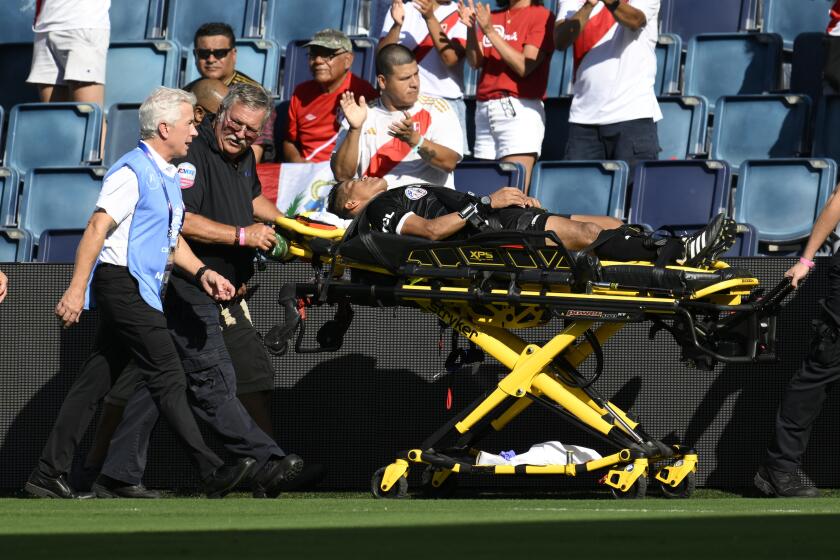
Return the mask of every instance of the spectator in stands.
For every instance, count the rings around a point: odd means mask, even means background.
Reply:
[[[8,279],[6,275],[0,270],[0,304],[5,298],[7,293],[8,287]]]
[[[824,79],[827,89],[827,93],[840,93],[840,0],[836,0],[833,5],[829,13],[829,22],[826,31],[828,38],[826,45],[826,60],[824,68]]]
[[[363,95],[357,103],[352,93],[346,92],[342,95],[341,104],[345,119],[330,165],[337,180],[343,180],[355,177],[385,177],[391,188],[417,182],[432,182],[454,188],[453,172],[462,155],[462,133],[457,117],[449,104],[443,99],[419,94],[420,84],[418,66],[411,51],[402,45],[391,44],[380,50],[376,56],[377,76],[381,97],[369,107]]]
[[[774,437],[767,449],[765,459],[754,478],[755,485],[766,495],[781,497],[819,497],[819,490],[801,481],[797,471],[807,447],[813,425],[819,414],[830,390],[840,378],[840,253],[836,251],[829,265],[829,291],[825,300],[821,300],[820,317],[813,321],[814,334],[808,352],[799,369],[790,381],[777,411]],[[804,280],[815,266],[813,258],[840,223],[840,186],[838,184],[820,213],[799,261],[785,273],[795,288]]]
[[[37,85],[41,102],[71,101],[96,103],[104,106],[104,87],[106,75],[106,61],[110,35],[110,23],[109,16],[110,0],[44,0],[37,3],[34,27],[35,35],[31,70],[26,82]]]
[[[470,65],[481,70],[477,89],[476,120],[476,134],[474,156],[481,159],[510,161],[522,164],[525,169],[525,186],[529,186],[532,169],[540,153],[545,131],[545,115],[542,100],[546,92],[551,54],[553,50],[551,28],[553,17],[550,11],[542,6],[542,0],[497,0],[501,9],[492,12],[487,5],[469,0],[469,5],[459,1],[459,9],[462,20],[468,27],[467,58]]]
[[[570,128],[565,158],[571,160],[588,160],[611,159],[622,160],[632,167],[639,161],[658,159],[659,146],[656,122],[662,118],[654,90],[657,65],[655,51],[660,0],[560,0],[554,34],[557,49],[564,50],[573,45],[575,78],[574,93],[570,113]]]
[[[379,95],[369,83],[351,72],[354,57],[352,44],[349,38],[339,30],[327,29],[316,33],[307,45],[309,66],[314,79],[300,84],[295,89],[289,105],[287,130],[282,146],[282,158],[284,162],[298,163],[305,162],[317,163],[329,160],[334,149],[340,126],[340,96],[349,90],[357,98],[362,95],[369,101],[376,99]]]
[[[227,94],[228,88],[224,83],[219,80],[210,78],[203,78],[195,82],[191,91],[196,97],[196,103],[194,112],[195,122],[196,126],[200,125],[207,115],[215,115],[218,111],[222,101]]]
[[[229,87],[234,84],[243,83],[254,85],[260,85],[257,81],[236,69],[236,57],[235,36],[231,27],[225,23],[212,22],[201,25],[196,32],[194,38],[194,51],[196,67],[202,78],[211,78],[221,80],[224,85]],[[273,113],[271,113],[260,135],[252,144],[252,149],[255,154],[257,163],[274,160],[275,150],[273,135]],[[195,80],[183,88],[190,92],[199,80]]]
[[[469,153],[466,131],[466,107],[463,99],[464,95],[463,68],[467,30],[460,18],[456,2],[452,0],[415,0],[406,6],[402,0],[393,0],[380,35],[379,49],[389,44],[399,43],[412,50],[418,63],[423,94],[444,98],[451,104],[457,115],[463,132],[463,146],[465,154]]]
[[[99,402],[131,359],[137,360],[155,404],[161,410],[200,471],[208,495],[215,498],[228,492],[249,472],[255,461],[247,458],[234,467],[225,467],[222,460],[206,446],[187,402],[185,375],[163,313],[163,296],[172,263],[193,275],[202,292],[212,301],[230,300],[236,292],[232,284],[197,258],[180,236],[184,210],[175,167],[169,163],[175,158],[184,156],[196,133],[193,123],[194,96],[185,92],[162,87],[155,90],[140,107],[140,144],[115,163],[106,176],[97,204],[80,242],[71,283],[54,310],[66,328],[78,322],[83,309],[95,302],[99,310],[95,348],[68,392],[38,463],[25,485],[25,491],[38,497],[79,498],[91,496],[77,493],[65,480],[77,446],[85,432]]]

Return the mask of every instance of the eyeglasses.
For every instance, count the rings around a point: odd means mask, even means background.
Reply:
[[[309,60],[314,60],[318,58],[321,58],[327,62],[330,62],[338,56],[349,52],[345,50],[339,50],[327,54],[323,52],[317,52],[309,51],[308,56]]]
[[[194,52],[197,57],[204,60],[209,59],[211,55],[217,59],[220,60],[226,57],[234,48],[223,48],[221,49],[194,49]]]
[[[225,114],[224,117],[224,125],[236,133],[242,132],[245,137],[253,139],[259,136],[261,131],[252,128],[236,120],[232,119],[229,115]]]

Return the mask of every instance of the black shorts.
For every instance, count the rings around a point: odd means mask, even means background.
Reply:
[[[220,319],[225,345],[232,360],[236,374],[238,395],[264,391],[272,391],[274,387],[274,371],[261,337],[251,322],[247,304],[242,300],[223,309]]]
[[[547,222],[550,216],[556,216],[568,218],[568,215],[553,214],[538,208],[531,208],[509,207],[496,210],[490,216],[496,220],[501,227],[500,229],[523,231],[536,231],[540,232],[545,231]]]

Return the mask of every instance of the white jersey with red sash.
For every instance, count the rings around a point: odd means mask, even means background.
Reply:
[[[385,177],[391,188],[421,182],[443,185],[454,189],[453,175],[428,164],[407,143],[388,135],[389,127],[392,122],[405,118],[402,111],[388,111],[378,99],[368,107],[368,115],[362,127],[359,143],[359,160],[356,173],[359,177],[364,176]],[[415,127],[425,139],[453,150],[459,154],[463,154],[462,135],[458,119],[448,102],[440,98],[421,95],[416,103],[408,112],[414,122]],[[336,145],[340,146],[346,135],[348,127],[345,119]]]
[[[656,121],[663,118],[655,96],[656,60],[655,49],[658,37],[658,21],[660,0],[621,0],[645,14],[647,24],[635,32],[617,23],[613,15],[601,2],[593,8],[589,19],[574,45],[575,74],[574,96],[570,113],[570,122],[591,125],[603,125],[650,117]],[[557,21],[569,19],[583,7],[585,0],[559,0]]]
[[[463,64],[456,64],[452,69],[445,65],[436,50],[426,23],[422,15],[413,3],[406,3],[405,8],[405,16],[400,32],[399,43],[412,50],[419,65],[421,90],[423,94],[452,99],[462,98],[464,94],[463,77]],[[460,20],[457,9],[457,2],[453,1],[448,4],[439,5],[435,10],[434,14],[444,32],[451,41],[460,43],[462,46],[466,44],[467,28]],[[387,35],[394,23],[389,11],[386,17],[380,37],[381,38]]]
[[[830,20],[826,30],[827,34],[834,36],[840,36],[840,0],[836,0],[833,5],[829,12],[829,16]]]

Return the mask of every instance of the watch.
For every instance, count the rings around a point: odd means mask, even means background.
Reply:
[[[492,208],[491,201],[491,197],[487,195],[485,195],[480,198],[480,203],[486,210],[490,210]]]

